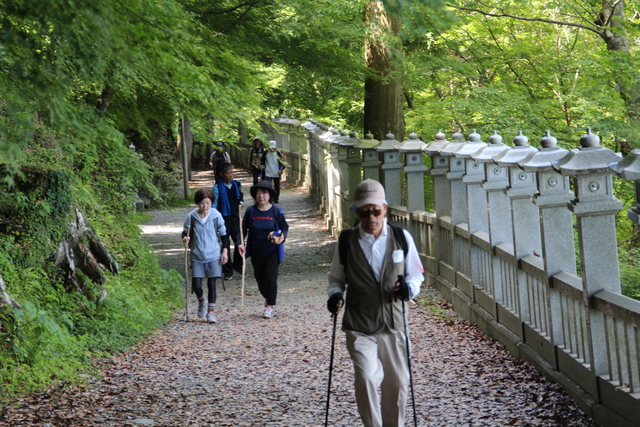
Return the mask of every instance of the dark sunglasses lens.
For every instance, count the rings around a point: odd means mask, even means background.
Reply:
[[[382,210],[367,210],[363,211],[359,211],[358,213],[358,216],[362,219],[369,218],[371,214],[372,215],[375,217],[377,217],[381,215],[382,214]]]

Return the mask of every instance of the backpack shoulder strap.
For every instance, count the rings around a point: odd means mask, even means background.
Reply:
[[[339,256],[340,262],[346,270],[347,264],[347,259],[349,243],[349,239],[352,229],[346,229],[341,231],[338,241]]]
[[[389,223],[394,235],[394,237],[398,242],[401,246],[405,257],[406,258],[408,251],[408,244],[406,238],[404,234],[404,230],[400,227],[396,225],[392,224]]]

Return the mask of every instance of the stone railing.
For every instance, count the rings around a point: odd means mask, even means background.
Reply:
[[[587,413],[603,426],[640,426],[640,302],[621,295],[615,217],[623,205],[613,195],[613,178],[640,182],[640,151],[634,151],[625,158],[599,145],[599,138],[589,131],[580,139],[578,148],[570,151],[559,147],[548,131],[540,140],[541,148],[530,146],[526,137],[519,133],[508,147],[496,132],[486,144],[475,131],[465,141],[461,134],[454,134],[449,142],[441,132],[429,143],[422,142],[414,133],[404,142],[396,141],[390,133],[384,141],[356,137],[311,120],[304,122],[281,116],[264,129],[286,154],[289,164],[288,181],[308,188],[313,201],[321,208],[329,231],[335,236],[356,220],[349,207],[352,190],[363,178],[375,178],[384,184],[389,204],[388,219],[408,229],[415,238],[431,286],[437,288],[461,317],[477,324],[487,335],[499,340],[514,356],[521,358],[564,387]],[[434,212],[425,212],[425,181],[432,187]],[[640,204],[639,200],[627,216],[638,225]]]

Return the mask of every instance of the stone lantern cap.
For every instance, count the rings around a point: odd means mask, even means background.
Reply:
[[[446,135],[440,130],[436,134],[434,140],[428,143],[423,147],[423,151],[428,154],[437,154],[445,147],[451,142],[446,139]]]
[[[623,159],[616,163],[610,165],[611,170],[618,176],[626,180],[632,181],[636,181],[640,180],[640,149],[634,149]]]
[[[321,133],[320,137],[323,141],[327,143],[330,143],[339,135],[338,130],[332,127],[327,127],[329,128],[325,128],[324,132]]]
[[[410,152],[421,152],[426,145],[427,144],[420,140],[418,136],[415,132],[410,132],[409,139],[404,141],[398,148],[399,151],[403,153]]]
[[[494,133],[489,139],[491,143],[482,148],[476,152],[471,154],[470,155],[473,160],[477,162],[489,162],[493,161],[495,157],[501,154],[505,151],[511,150],[510,148],[502,142],[502,137],[495,130]]]
[[[342,146],[356,146],[361,140],[357,137],[355,132],[353,131],[351,132],[350,132],[348,137],[342,140],[339,144]]]
[[[440,154],[444,156],[453,156],[455,152],[463,146],[467,144],[461,132],[457,130],[452,136],[452,141],[440,150]]]
[[[553,164],[567,155],[568,151],[567,149],[557,146],[557,139],[551,135],[549,130],[547,130],[545,136],[540,140],[541,148],[539,151],[532,152],[518,163],[525,171],[534,171],[552,168]]]
[[[382,141],[378,147],[375,149],[379,152],[381,152],[396,151],[401,143],[395,139],[394,135],[390,132],[386,135],[386,139]]]
[[[372,134],[370,132],[365,135],[365,139],[361,140],[355,147],[361,150],[371,149],[375,149],[382,143],[374,138]]]
[[[336,143],[335,141],[340,135],[340,131],[339,133],[338,129],[331,127],[330,129],[331,133],[326,139],[327,142],[330,143]]]
[[[454,142],[446,146],[441,152],[441,154],[447,154],[454,155],[459,158],[466,158],[477,152],[487,146],[487,144],[481,140],[481,136],[474,130],[468,137],[468,142],[462,142],[462,136],[461,134],[454,135]],[[461,142],[455,142],[460,140]]]
[[[528,142],[528,138],[520,131],[513,140],[515,145],[510,150],[506,150],[494,157],[494,161],[500,166],[508,166],[513,165],[524,159],[532,153],[538,151],[538,149],[529,145]]]
[[[553,164],[554,168],[564,175],[578,175],[596,172],[602,172],[606,171],[611,172],[610,165],[613,163],[618,163],[622,157],[609,149],[599,146],[599,137],[592,133],[589,127],[587,133],[580,138],[580,142],[581,148],[569,151],[567,155]]]

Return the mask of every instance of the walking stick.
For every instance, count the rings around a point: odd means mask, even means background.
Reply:
[[[245,255],[247,250],[245,248],[245,254],[241,254],[242,260],[242,272],[241,277],[242,275],[241,290],[241,307],[243,307],[244,301],[245,274],[246,268],[246,259]],[[244,239],[242,221],[242,210],[244,206],[241,204],[239,208],[240,230],[241,244],[244,245]]]
[[[410,343],[408,331],[407,321],[405,309],[405,302],[406,301],[402,300],[402,309],[404,325],[405,339],[407,354],[408,367],[409,371],[411,393],[413,412],[414,424],[416,427],[418,426],[417,419],[414,390],[411,364],[410,349],[409,347]],[[403,278],[399,275],[399,279]]]
[[[333,368],[334,352],[336,332],[336,328],[338,313],[332,313],[333,321],[333,327],[331,347],[330,361],[329,370],[329,375],[327,397],[326,405],[325,426],[326,427],[328,426],[329,407],[330,401],[331,382]]]
[[[189,276],[188,269],[189,271],[188,262],[188,244],[185,244],[185,317],[187,322],[189,321],[188,312],[188,298],[189,280]],[[190,234],[190,227],[189,225],[187,232],[187,235],[189,238]]]

